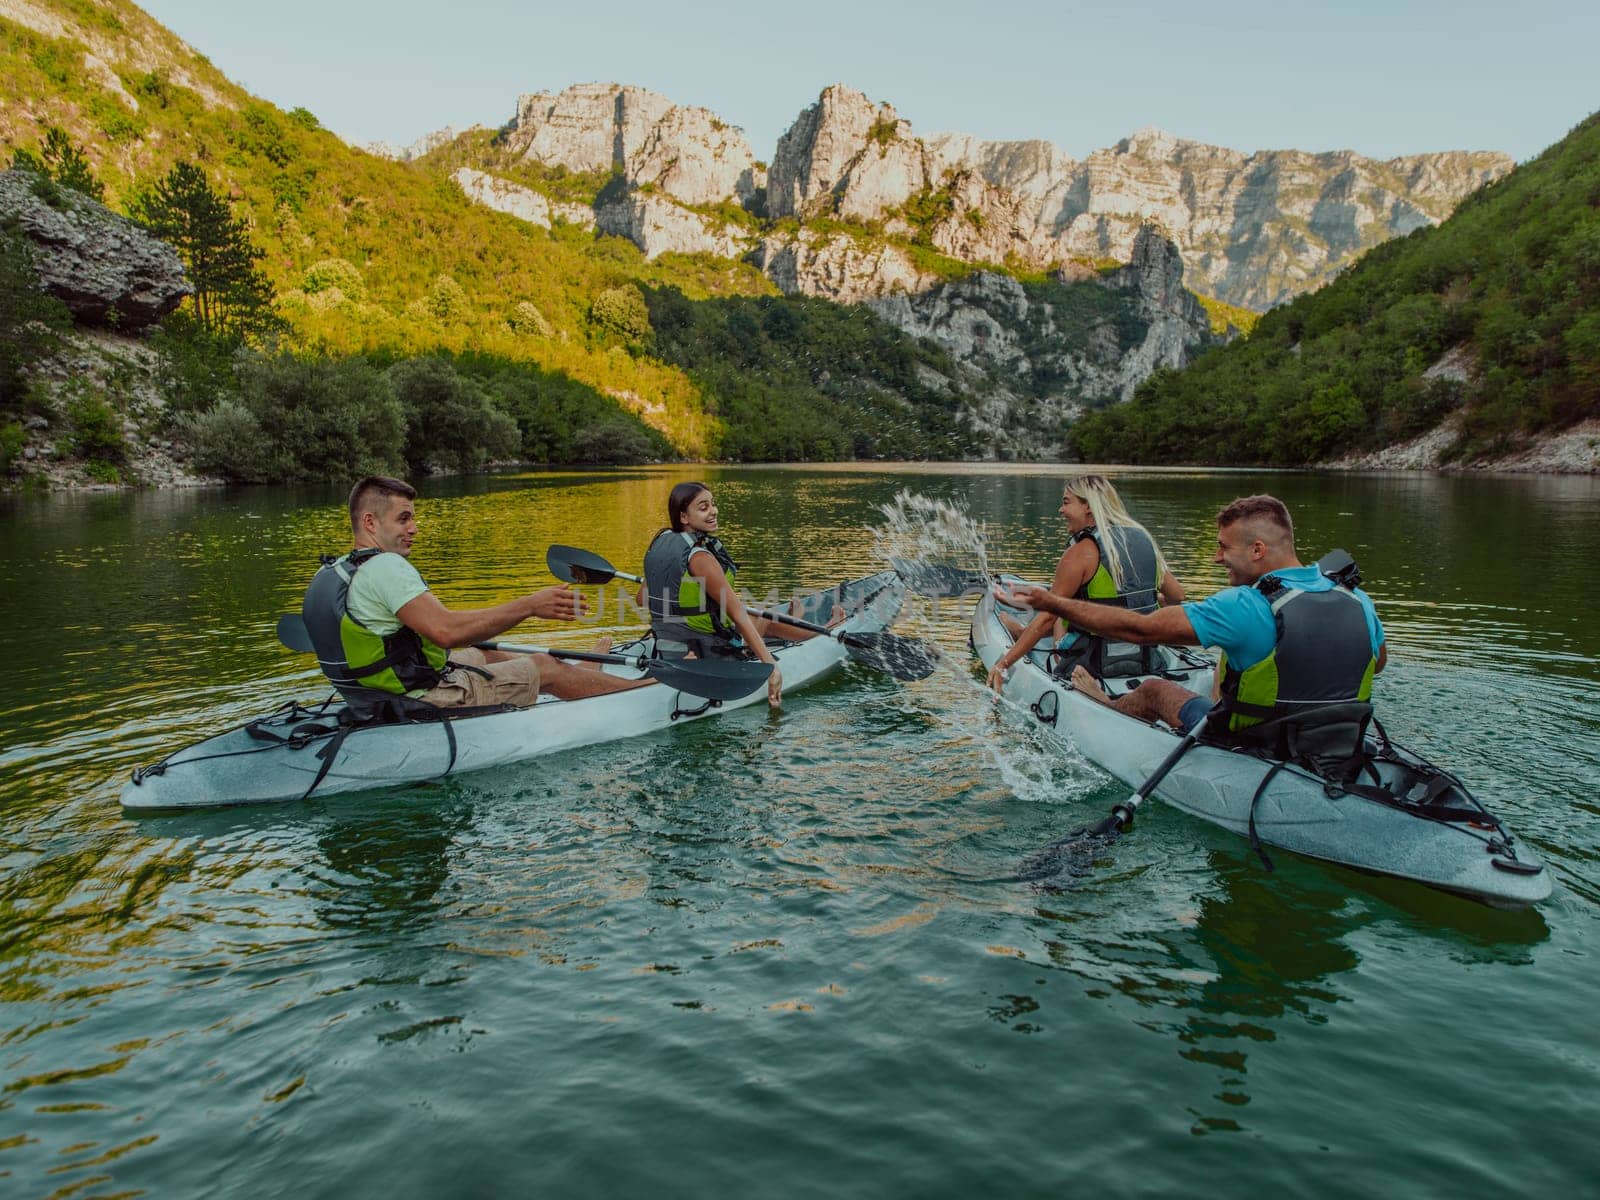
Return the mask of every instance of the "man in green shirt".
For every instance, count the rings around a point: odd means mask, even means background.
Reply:
[[[401,480],[370,475],[356,484],[348,501],[355,548],[335,565],[349,580],[342,631],[347,660],[364,687],[409,695],[440,707],[499,704],[532,705],[541,690],[563,699],[575,699],[648,685],[648,680],[623,680],[592,668],[574,666],[544,654],[525,655],[475,649],[474,643],[489,640],[531,617],[571,621],[586,612],[583,598],[566,585],[555,585],[487,609],[451,610],[440,602],[408,560],[418,531],[414,505],[416,491]],[[610,649],[608,637],[596,649]]]

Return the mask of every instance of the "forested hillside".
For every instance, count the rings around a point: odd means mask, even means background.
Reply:
[[[1600,414],[1600,117],[1597,113],[1535,159],[1470,196],[1446,222],[1375,248],[1334,283],[1265,314],[1247,339],[1210,351],[1183,372],[1162,372],[1146,381],[1129,404],[1084,416],[1071,434],[1074,450],[1089,460],[1170,463],[1299,465],[1393,443],[1452,420],[1459,434],[1450,453],[1457,458],[1504,452],[1528,436]]]
[[[34,0],[0,14],[0,167],[39,161],[51,127],[77,146],[108,207],[132,214],[178,163],[193,164],[244,224],[271,292],[277,330],[251,339],[256,351],[324,363],[358,356],[374,371],[420,356],[444,363],[484,400],[520,425],[523,457],[608,458],[658,455],[796,457],[825,453],[952,455],[947,398],[923,414],[924,393],[899,395],[886,383],[864,390],[866,377],[907,377],[906,360],[943,361],[868,313],[785,301],[753,267],[707,256],[666,255],[650,262],[628,241],[561,225],[547,231],[469,202],[457,187],[422,169],[381,159],[345,145],[304,108],[280,109],[243,91],[137,7],[122,0]],[[716,316],[679,322],[666,354],[649,326],[649,314],[670,295],[674,313],[715,298],[760,295],[769,309],[796,304],[792,319],[771,318],[771,328],[854,330],[848,338],[817,337],[808,348],[805,370],[787,369],[782,379],[786,423],[813,430],[809,438],[771,436],[770,405],[751,402]],[[273,402],[260,371],[234,379],[238,402],[211,432],[233,429],[241,406],[260,418]],[[890,441],[877,441],[885,421],[856,421],[869,389],[903,410]],[[13,397],[0,421],[50,408],[35,396],[30,408]],[[295,371],[274,366],[275,387],[289,387]],[[175,407],[196,409],[192,387]],[[582,435],[591,426],[611,432],[604,438]]]

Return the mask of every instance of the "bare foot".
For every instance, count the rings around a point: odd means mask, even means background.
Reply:
[[[613,641],[611,635],[603,635],[595,643],[590,652],[598,654],[605,654],[610,652]],[[573,665],[597,672],[603,670],[603,663],[578,662]]]
[[[1080,665],[1073,670],[1070,680],[1072,687],[1095,701],[1108,706],[1113,703],[1103,689],[1086,668]]]

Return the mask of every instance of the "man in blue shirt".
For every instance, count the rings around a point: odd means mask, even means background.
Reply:
[[[1272,604],[1256,586],[1269,575],[1298,592],[1324,592],[1338,586],[1315,566],[1303,566],[1296,555],[1291,517],[1282,502],[1271,496],[1259,495],[1237,499],[1219,512],[1216,561],[1224,567],[1230,587],[1206,599],[1143,614],[1091,602],[1064,599],[1043,588],[1031,586],[995,593],[1002,602],[1057,614],[1075,626],[1110,639],[1138,644],[1214,646],[1221,650],[1230,673],[1247,671],[1274,653],[1278,634]],[[1149,678],[1133,691],[1111,701],[1091,674],[1080,665],[1072,674],[1073,687],[1129,716],[1145,720],[1160,719],[1174,729],[1188,730],[1198,724],[1221,695],[1221,667],[1208,700],[1169,680]],[[1358,589],[1352,590],[1365,615],[1374,673],[1382,670],[1388,657],[1383,631],[1369,598]]]

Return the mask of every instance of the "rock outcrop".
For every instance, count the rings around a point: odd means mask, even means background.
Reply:
[[[94,200],[26,170],[0,171],[0,219],[35,245],[34,264],[44,289],[62,301],[78,322],[91,325],[111,325],[125,332],[144,327],[171,312],[192,290],[175,250]]]
[[[1077,262],[1128,261],[1141,227],[1156,222],[1177,245],[1193,289],[1246,308],[1265,309],[1323,283],[1365,249],[1446,217],[1469,192],[1512,168],[1507,155],[1484,152],[1425,154],[1380,161],[1346,151],[1315,154],[1296,150],[1243,153],[1145,129],[1078,162],[1047,141],[988,142],[957,132],[920,137],[896,110],[844,85],[828,86],[779,140],[769,171],[755,158],[743,134],[706,109],[681,106],[645,89],[614,84],[587,84],[523,96],[503,136],[506,147],[525,159],[578,172],[618,173],[623,188],[657,197],[620,206],[600,219],[603,228],[634,238],[647,253],[738,244],[721,222],[666,209],[668,203],[689,211],[735,203],[770,221],[844,220],[900,240],[915,240],[955,259],[1049,271]],[[807,294],[837,294],[836,258],[804,245],[780,246],[765,238],[759,254]],[[874,295],[905,283],[904,270],[884,272],[880,292],[870,279],[845,290]],[[814,262],[825,275],[807,282],[801,260]]]
[[[469,198],[487,207],[548,229],[556,218],[587,229],[596,225],[596,215],[593,209],[587,206],[551,200],[537,191],[472,168],[461,167],[450,176]]]
[[[663,253],[705,253],[727,258],[741,258],[751,249],[752,239],[748,234],[711,216],[695,212],[657,193],[630,189],[617,198],[597,205],[593,213],[600,231],[629,239],[641,248],[647,257],[653,258]]]
[[[1083,409],[1124,400],[1158,367],[1184,367],[1196,353],[1215,342],[1205,311],[1183,284],[1183,266],[1176,247],[1151,225],[1136,235],[1132,262],[1102,277],[1093,272],[1064,272],[1046,286],[1025,285],[1009,275],[981,270],[956,281],[900,291],[868,301],[869,306],[906,332],[938,342],[969,372],[989,378],[983,401],[968,415],[977,444],[993,456],[1023,459],[1053,459],[1062,454],[1064,430]]]
[[[689,205],[713,205],[729,199],[746,203],[765,182],[765,175],[742,132],[703,108],[677,106],[665,97],[641,88],[599,83],[573,86],[557,94],[543,92],[519,97],[515,118],[505,132],[506,147],[524,158],[578,172],[621,172],[629,186],[652,185],[668,196]]]
[[[409,162],[423,157],[432,151],[453,141],[463,133],[483,128],[477,124],[465,130],[457,130],[450,126],[424,134],[407,146],[398,146],[393,143],[381,140],[364,143],[359,148],[372,155],[400,162]]]

